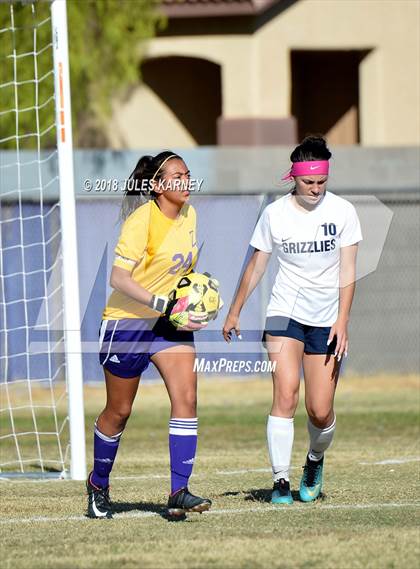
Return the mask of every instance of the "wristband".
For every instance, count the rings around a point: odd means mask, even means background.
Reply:
[[[164,296],[154,295],[153,295],[149,304],[149,307],[158,312],[163,313],[164,313],[167,307],[168,303],[168,298]]]

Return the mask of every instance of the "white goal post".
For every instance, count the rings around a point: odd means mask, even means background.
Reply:
[[[71,455],[71,477],[76,480],[86,479],[85,437],[84,424],[83,385],[80,327],[80,311],[75,204],[70,90],[66,0],[53,0],[51,7],[54,63],[54,75],[56,110],[56,122],[58,157],[63,265],[63,296],[65,341],[67,360],[67,377],[69,404],[70,441]]]
[[[0,123],[13,128],[0,131],[0,174],[2,181],[0,192],[0,411],[1,431],[0,476],[58,476],[81,480],[86,478],[82,356],[73,158],[66,0],[52,0],[49,4],[49,16],[36,20],[39,3],[10,1],[6,3],[11,18],[7,21],[3,11],[0,38],[7,47],[1,53],[6,71],[0,84],[0,110]],[[29,32],[33,38],[32,49],[19,49],[19,38]],[[33,101],[20,105],[21,94],[25,88],[33,88]],[[18,23],[23,10],[30,10],[31,26]],[[31,113],[35,119],[28,130],[27,121],[23,129],[23,113]],[[49,57],[50,69],[41,75],[41,59]],[[43,341],[38,343],[33,334],[37,327],[43,331]],[[56,147],[51,149],[51,132],[56,129]],[[52,92],[46,95],[45,90],[50,75]],[[61,417],[58,409],[65,404],[65,412]],[[50,124],[44,125],[45,116],[49,116]],[[33,146],[26,146],[28,139],[33,140]],[[45,26],[50,27],[50,34],[45,34]],[[29,69],[34,70],[31,78],[27,74]],[[48,38],[43,45],[39,37]],[[33,316],[37,310],[43,317]],[[50,115],[46,113],[51,100]],[[48,134],[48,144],[42,144]]]

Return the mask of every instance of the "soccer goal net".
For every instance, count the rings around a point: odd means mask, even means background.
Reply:
[[[73,174],[66,8],[66,0],[54,0],[50,2],[11,1],[0,3],[0,325],[0,444],[0,476],[68,476],[82,480],[85,476],[85,452],[75,211]]]

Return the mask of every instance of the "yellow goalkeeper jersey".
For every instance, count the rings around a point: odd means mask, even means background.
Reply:
[[[183,206],[177,219],[171,219],[162,213],[155,201],[151,201],[137,208],[124,222],[115,252],[114,265],[130,271],[133,280],[152,293],[166,295],[173,289],[182,276],[191,271],[197,261],[198,249],[196,237],[196,214],[194,208],[187,203]],[[128,318],[156,318],[159,313],[118,291],[113,291],[109,298],[103,314],[103,320],[116,320]]]

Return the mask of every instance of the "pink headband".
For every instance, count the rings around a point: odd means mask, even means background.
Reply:
[[[320,161],[314,161],[294,162],[290,170],[281,180],[289,180],[293,177],[297,176],[314,175],[328,175],[329,171],[329,160],[324,160]]]

